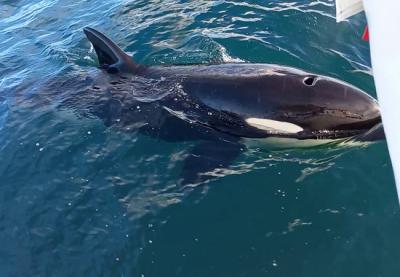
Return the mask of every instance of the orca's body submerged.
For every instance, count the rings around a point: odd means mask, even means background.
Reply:
[[[197,140],[201,141],[194,149],[185,162],[184,171],[185,182],[194,182],[200,174],[228,164],[239,154],[243,139],[287,139],[327,141],[352,138],[361,141],[372,141],[384,138],[378,104],[373,98],[355,87],[332,78],[308,73],[297,69],[275,65],[263,64],[223,64],[217,65],[159,66],[148,67],[137,64],[106,36],[91,28],[85,28],[85,33],[93,45],[98,57],[101,68],[109,74],[106,82],[121,89],[131,76],[139,76],[153,80],[159,80],[166,89],[170,89],[172,93],[167,93],[151,104],[141,105],[141,114],[128,112],[137,109],[128,102],[122,104],[120,99],[117,109],[110,107],[110,103],[103,103],[104,110],[97,109],[95,114],[110,124],[113,118],[117,117],[126,122],[138,122],[137,116],[145,121],[140,127],[141,132],[168,140]],[[119,114],[114,117],[113,112]]]

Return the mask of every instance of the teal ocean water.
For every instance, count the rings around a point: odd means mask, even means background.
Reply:
[[[66,95],[61,93],[59,97],[43,97],[52,79],[74,84],[84,72],[96,71],[97,59],[82,31],[88,25],[106,33],[138,61],[145,64],[182,64],[228,62],[276,63],[295,67],[347,81],[375,96],[368,46],[360,37],[367,20],[361,14],[344,23],[336,24],[334,2],[330,0],[284,2],[276,0],[262,1],[106,0],[73,1],[69,0],[0,0],[0,276],[186,276],[205,276],[388,277],[400,276],[400,230],[399,209],[388,151],[385,142],[360,147],[327,147],[278,151],[255,149],[242,153],[231,166],[206,183],[184,188],[177,186],[184,159],[194,142],[172,143],[106,126],[99,118],[82,116],[71,109],[59,109],[57,105]]]

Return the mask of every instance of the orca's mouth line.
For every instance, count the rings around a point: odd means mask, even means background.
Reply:
[[[362,119],[363,115],[362,114],[354,113],[345,110],[322,107],[315,107],[307,111],[302,112],[296,111],[289,111],[281,112],[280,115],[281,115],[288,119],[293,118],[297,119],[301,118],[306,119],[304,118],[309,118],[317,116],[335,116],[345,118]]]
[[[369,129],[354,129],[352,130],[326,130],[308,131],[304,131],[297,134],[297,139],[303,140],[308,139],[315,139],[319,140],[328,139],[335,139],[350,138],[356,136],[361,135],[369,131]],[[284,135],[281,136],[284,137],[288,137],[290,136]]]
[[[339,130],[334,130],[336,131],[332,131],[324,132],[325,131],[318,132],[315,134],[317,138],[324,139],[335,139],[352,137],[365,132],[368,130],[350,130],[352,131],[347,130],[343,131]]]

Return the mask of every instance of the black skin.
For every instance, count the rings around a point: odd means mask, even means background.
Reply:
[[[190,114],[193,108],[185,109],[187,102],[200,104],[206,113],[198,116],[211,128],[240,137],[255,138],[264,138],[272,136],[306,139],[347,138],[364,133],[381,122],[378,104],[375,100],[355,87],[327,77],[314,75],[291,68],[264,64],[222,64],[220,65],[184,66],[174,67],[152,67],[143,70],[143,74],[152,78],[165,78],[181,85],[186,97],[185,102],[173,103],[173,108]],[[245,118],[263,118],[292,123],[302,127],[304,131],[292,134],[269,132],[250,126],[245,122]]]
[[[97,53],[101,70],[93,79],[89,77],[85,79],[87,84],[76,91],[77,99],[64,101],[63,105],[83,110],[88,114],[102,119],[107,126],[118,125],[126,130],[137,131],[147,135],[169,141],[200,141],[192,150],[185,162],[183,169],[183,184],[205,181],[201,174],[221,167],[227,167],[245,148],[241,143],[241,138],[262,138],[275,137],[303,139],[320,139],[351,138],[362,141],[370,141],[383,139],[384,135],[378,106],[376,101],[365,93],[353,86],[335,79],[308,73],[297,69],[275,65],[263,64],[224,64],[214,65],[160,66],[148,67],[137,64],[106,36],[91,28],[85,28],[85,33]],[[261,130],[246,124],[246,118],[259,118],[292,123],[302,127],[303,131],[291,134]]]

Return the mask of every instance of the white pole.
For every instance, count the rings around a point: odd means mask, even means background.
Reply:
[[[400,104],[400,8],[400,0],[364,0],[364,7],[367,17],[369,29],[371,55],[373,71],[378,98],[380,104],[383,123],[396,181],[397,194],[400,202]]]

